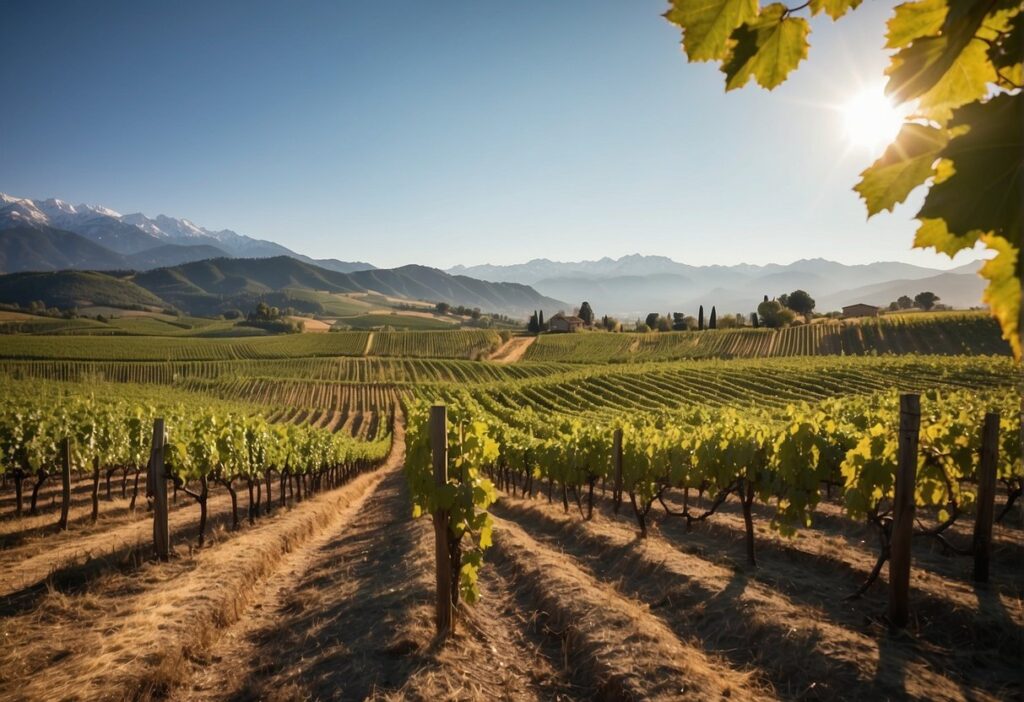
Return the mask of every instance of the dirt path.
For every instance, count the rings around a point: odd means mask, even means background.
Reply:
[[[364,357],[370,355],[372,348],[375,336],[375,331],[369,331],[367,338],[366,345],[364,349],[362,354]]]
[[[433,533],[428,519],[412,520],[404,473],[394,470],[385,474],[359,502],[351,504],[344,528],[324,531],[268,581],[246,616],[215,645],[216,657],[196,666],[191,682],[176,693],[177,700],[320,699],[481,699],[536,700],[568,699],[571,687],[542,649],[548,643],[528,630],[527,616],[513,603],[508,583],[493,571],[481,580],[485,600],[478,606],[463,609],[454,640],[440,648],[433,642]]]
[[[528,349],[536,340],[537,336],[519,336],[511,338],[492,353],[488,360],[501,364],[510,364],[520,361]]]
[[[303,577],[310,572],[330,542],[337,538],[338,529],[355,521],[369,496],[386,477],[393,477],[395,466],[391,466],[388,471],[376,475],[366,487],[366,491],[353,501],[324,529],[300,549],[287,554],[279,563],[275,572],[254,590],[247,614],[222,633],[216,645],[216,654],[209,658],[209,666],[198,666],[192,677],[190,685],[177,691],[175,698],[193,700],[224,700],[231,691],[237,693],[242,681],[241,676],[249,669],[245,664],[257,656],[257,632],[274,626],[288,607],[289,597],[298,587]]]

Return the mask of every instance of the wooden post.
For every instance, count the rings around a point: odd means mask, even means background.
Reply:
[[[435,535],[436,583],[436,627],[438,636],[444,640],[452,633],[453,625],[452,598],[452,569],[449,540],[450,536],[449,521],[449,514],[447,510],[437,509],[433,515],[433,520]],[[431,406],[429,421],[429,433],[435,484],[438,488],[447,484],[448,478],[447,434],[446,407],[442,405]]]
[[[898,439],[898,463],[896,476],[889,571],[890,590],[889,611],[890,626],[895,629],[906,627],[909,613],[909,586],[911,562],[911,552],[915,507],[916,474],[920,423],[920,405],[919,396],[915,394],[905,394],[900,396],[900,421]]]
[[[153,500],[154,525],[153,523],[154,547],[156,555],[161,561],[169,561],[170,549],[170,539],[168,519],[167,487],[164,460],[164,441],[165,435],[163,418],[156,418],[154,422],[153,438],[151,454],[149,465],[149,478],[148,482]]]
[[[973,578],[976,583],[988,583],[991,552],[991,539],[993,523],[998,453],[1000,414],[991,412],[985,415],[982,433],[982,442],[978,478],[978,496],[977,513],[973,537],[973,549],[974,561]]]
[[[622,501],[622,467],[623,452],[622,448],[623,432],[622,428],[618,428],[614,431],[613,440],[614,479],[613,496],[614,510],[616,514],[619,512]]]
[[[70,438],[64,438],[61,443],[62,496],[62,502],[60,519],[58,525],[59,530],[67,530],[71,495],[71,471]]]

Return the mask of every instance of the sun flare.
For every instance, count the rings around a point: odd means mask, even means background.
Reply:
[[[901,110],[892,104],[884,93],[881,85],[865,89],[853,96],[839,108],[846,138],[854,146],[866,149],[874,153],[879,151],[894,140],[905,117]]]

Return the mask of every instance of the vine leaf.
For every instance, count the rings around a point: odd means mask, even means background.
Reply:
[[[906,2],[897,6],[892,17],[887,23],[886,48],[895,49],[904,48],[916,39],[936,34],[941,30],[946,18],[948,7],[947,0],[919,0],[915,2]]]
[[[735,45],[731,56],[723,63],[722,70],[726,75],[726,90],[744,87],[752,76],[760,86],[770,90],[780,85],[807,55],[809,46],[807,38],[811,29],[805,19],[788,16],[787,7],[777,2],[765,7],[757,17],[737,28],[732,35]]]
[[[894,142],[888,146],[882,156],[861,173],[861,181],[853,188],[865,201],[869,217],[883,210],[892,210],[895,205],[904,201],[911,191],[926,181],[934,172],[934,165],[941,150],[946,146],[948,138],[945,130],[914,123],[908,123],[903,125]]]
[[[863,0],[810,0],[810,6],[812,14],[816,15],[823,11],[834,20],[837,20],[848,12],[854,10],[861,4]]]
[[[979,273],[990,281],[983,294],[983,298],[998,319],[1003,331],[1003,337],[1010,343],[1016,358],[1020,359],[1022,354],[1022,344],[1020,335],[1021,283],[1019,275],[1020,261],[1020,251],[1005,238],[991,234],[983,234],[981,238],[988,248],[997,252],[995,257],[987,261]]]
[[[953,127],[967,127],[968,131],[952,138],[940,155],[952,161],[954,173],[931,187],[917,218],[943,218],[950,233],[963,236],[974,230],[996,233],[1012,242],[1020,242],[1022,232],[1021,222],[1024,179],[1024,99],[1022,95],[1001,94],[985,102],[966,105],[955,112],[951,123]]]
[[[672,0],[670,9],[664,14],[665,19],[683,28],[683,46],[690,62],[724,59],[728,54],[730,37],[735,29],[749,20],[757,16],[758,0]]]
[[[975,230],[964,235],[954,235],[948,231],[945,221],[941,219],[923,219],[915,235],[914,244],[915,248],[933,248],[938,252],[953,257],[961,250],[971,248],[976,244],[983,232]]]

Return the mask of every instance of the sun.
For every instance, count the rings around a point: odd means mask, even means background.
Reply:
[[[884,94],[883,86],[879,85],[864,89],[854,95],[845,103],[839,107],[846,138],[851,145],[877,153],[894,140],[904,120],[904,113],[890,102]]]

